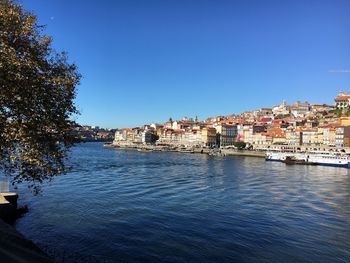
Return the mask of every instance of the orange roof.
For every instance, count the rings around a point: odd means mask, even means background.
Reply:
[[[328,114],[324,116],[325,118],[330,117],[331,117],[331,118],[336,116],[336,114],[330,113],[332,114]]]
[[[302,131],[305,132],[313,132],[317,131],[317,128],[302,128]]]
[[[336,97],[335,101],[342,101],[350,99],[350,95],[346,95],[342,96]]]

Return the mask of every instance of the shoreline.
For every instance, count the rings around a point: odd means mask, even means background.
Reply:
[[[0,192],[0,254],[1,262],[36,262],[40,263],[53,262],[45,253],[30,240],[25,237],[16,229],[14,225],[19,216],[19,210],[20,210],[17,206],[17,201],[18,197],[17,193],[13,192]]]
[[[244,150],[228,148],[215,148],[211,149],[206,147],[186,147],[182,146],[162,145],[154,145],[132,144],[118,144],[108,143],[103,145],[105,147],[119,149],[136,150],[142,152],[173,152],[197,154],[206,154],[212,156],[224,157],[225,156],[232,156],[251,157],[262,158],[266,159],[269,152],[284,152],[292,154],[299,153],[306,153],[309,151],[316,153],[325,154],[323,153],[332,154],[344,154],[348,156],[350,155],[350,149],[345,147],[344,148],[322,147],[316,148],[312,146],[299,146],[301,147],[293,146],[271,145],[264,148],[259,148],[248,150],[244,149]],[[321,162],[311,165],[330,166],[341,166],[337,163],[325,163]],[[349,163],[345,168],[350,168],[350,160]],[[305,163],[303,165],[310,165],[312,164]]]
[[[104,147],[118,149],[133,150],[143,152],[174,152],[195,154],[205,154],[213,156],[236,156],[251,157],[266,158],[266,151],[239,150],[235,149],[216,149],[218,148],[212,149],[199,147],[197,148],[189,148],[191,147],[184,148],[172,146],[147,145],[122,145],[108,144],[104,144]]]
[[[47,256],[40,248],[22,234],[13,226],[6,223],[0,219],[0,254],[1,262],[29,262],[46,263],[50,263],[55,262]]]
[[[22,235],[14,226],[6,224],[0,220],[0,258],[4,260],[4,262],[49,262],[53,262],[54,256],[51,260],[49,256],[48,256],[36,245],[31,241]],[[224,149],[220,149],[224,156],[231,156],[254,157],[265,157],[265,151],[250,151],[242,150]],[[137,150],[145,147],[115,147],[110,145],[104,147],[110,148],[114,148],[124,150],[126,150],[139,151]],[[207,152],[201,152],[201,148],[197,148],[192,152],[188,152],[184,151],[184,153],[210,154]],[[173,149],[168,152],[182,152],[179,148],[178,150]],[[148,150],[144,150],[144,152],[152,152],[154,151]],[[103,150],[101,143],[98,147]],[[13,236],[17,236],[18,239],[14,239]],[[146,148],[150,149],[153,147],[149,146]],[[211,150],[203,148],[207,151]],[[43,251],[47,251],[45,247]],[[157,148],[160,149],[161,145]],[[48,252],[50,256],[52,254]]]

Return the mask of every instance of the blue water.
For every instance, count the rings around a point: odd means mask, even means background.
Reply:
[[[49,185],[44,185],[42,195],[33,197],[25,187],[19,187],[20,203],[29,205],[30,212],[16,223],[17,229],[40,246],[59,261],[69,262],[73,260],[111,262],[350,262],[350,169],[314,166],[287,166],[281,163],[267,162],[263,159],[247,157],[211,157],[206,155],[171,153],[151,153],[103,148],[100,143],[88,143],[79,145],[73,149],[71,161],[74,170],[66,175],[58,177]]]

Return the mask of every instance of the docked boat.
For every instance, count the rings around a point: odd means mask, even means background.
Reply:
[[[138,148],[137,151],[142,152],[153,152],[154,150],[153,149],[145,148]]]
[[[103,146],[104,147],[119,148],[120,146],[119,145],[108,142],[106,143],[104,143]]]
[[[295,156],[286,156],[285,160],[283,161],[284,163],[289,165],[296,164],[311,164],[309,163],[303,158],[298,158]]]
[[[181,149],[178,151],[185,153],[194,153],[194,150],[192,149]]]
[[[350,159],[349,155],[342,153],[318,152],[295,153],[287,152],[267,152],[266,155],[266,161],[277,161],[282,162],[288,164],[294,164],[317,165],[332,166],[341,167],[350,167]]]
[[[268,161],[272,161],[285,162],[287,159],[288,161],[295,160],[302,160],[306,161],[306,159],[305,154],[301,153],[287,152],[267,152],[266,154],[266,158],[264,158]]]
[[[350,160],[349,155],[342,153],[336,153],[321,152],[317,153],[311,153],[307,154],[307,158],[308,162],[313,163],[319,165],[329,166],[344,167],[350,167]]]

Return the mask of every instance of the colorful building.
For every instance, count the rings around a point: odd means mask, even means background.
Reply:
[[[212,127],[206,127],[202,129],[202,141],[203,145],[208,146],[215,146],[217,143],[217,138],[216,129]]]

